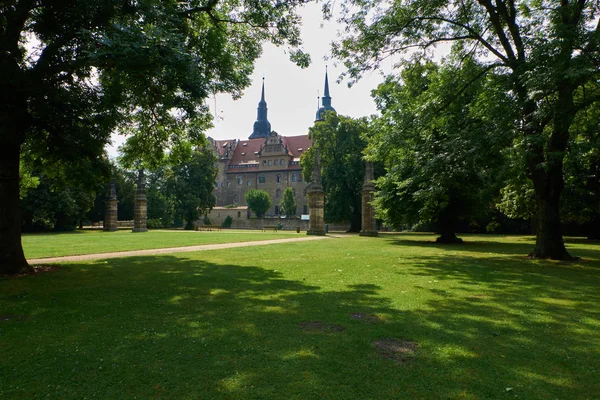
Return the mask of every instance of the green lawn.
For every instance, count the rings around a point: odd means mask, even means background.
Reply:
[[[403,234],[371,238],[352,237],[216,251],[118,259],[66,264],[54,273],[0,280],[0,398],[13,399],[134,399],[594,399],[600,391],[600,245],[572,239],[567,247],[583,259],[577,262],[532,261],[523,256],[532,248],[531,237],[463,236],[467,244],[440,247],[431,243],[433,235]],[[410,343],[404,354],[389,353],[395,360],[379,356],[374,342],[393,339]]]
[[[268,231],[228,230],[204,232],[177,230],[152,230],[145,233],[134,233],[129,230],[122,230],[114,232],[104,232],[100,230],[84,230],[65,233],[24,234],[22,238],[23,247],[27,258],[39,258],[123,251],[200,245],[286,238],[304,235],[298,234],[294,231],[280,231],[276,232]]]

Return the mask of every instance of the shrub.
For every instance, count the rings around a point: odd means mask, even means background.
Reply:
[[[230,228],[232,224],[233,220],[231,216],[227,216],[222,224],[222,227],[225,228]]]

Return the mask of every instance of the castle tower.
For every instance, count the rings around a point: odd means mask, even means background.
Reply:
[[[271,125],[267,118],[267,104],[265,100],[264,79],[263,77],[261,100],[258,104],[257,113],[257,119],[254,124],[253,129],[253,133],[249,137],[249,139],[262,138],[268,138],[270,134],[271,130]]]
[[[315,122],[318,121],[323,121],[325,118],[325,111],[331,111],[335,112],[336,111],[331,105],[331,99],[329,91],[328,77],[327,68],[326,69],[324,89],[324,94],[321,99],[323,105],[317,110]]]

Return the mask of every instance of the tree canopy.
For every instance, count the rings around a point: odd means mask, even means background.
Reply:
[[[597,1],[575,0],[552,1],[478,0],[460,0],[441,1],[417,0],[406,2],[382,3],[378,0],[344,0],[341,5],[341,22],[346,25],[345,32],[333,47],[334,56],[342,60],[348,69],[347,74],[352,80],[358,79],[369,70],[380,67],[383,61],[394,55],[403,55],[404,60],[429,57],[437,44],[452,42],[452,58],[444,61],[461,65],[470,58],[478,59],[484,66],[479,76],[492,72],[505,78],[505,91],[517,116],[514,122],[517,134],[513,144],[522,155],[524,173],[533,185],[537,216],[537,234],[536,245],[530,256],[542,258],[571,259],[563,244],[560,216],[560,200],[564,185],[563,165],[577,115],[599,101],[600,55],[600,5]],[[331,17],[333,1],[324,7]],[[464,90],[466,86],[456,87],[457,94]]]
[[[297,205],[295,200],[294,191],[291,187],[286,187],[283,193],[282,198],[279,205],[280,207],[280,212],[288,218],[296,215]]]
[[[22,148],[47,166],[70,162],[75,167],[100,161],[104,147],[114,129],[130,136],[124,148],[131,160],[142,160],[150,167],[161,161],[165,149],[190,141],[196,144],[211,121],[204,100],[215,93],[230,93],[236,98],[248,84],[254,60],[261,54],[261,42],[267,41],[290,47],[291,58],[302,67],[308,64],[310,58],[300,50],[299,17],[295,10],[304,0],[288,0],[272,3],[255,0],[240,2],[232,0],[145,1],[87,0],[58,1],[12,0],[0,4],[0,104],[0,273],[15,273],[29,269],[20,244],[19,163]]]
[[[262,218],[271,206],[272,202],[270,197],[266,191],[262,190],[251,189],[245,193],[244,197],[247,205],[250,210],[255,213],[258,218]]]

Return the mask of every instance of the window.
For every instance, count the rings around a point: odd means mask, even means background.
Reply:
[[[296,173],[292,173],[292,182],[297,182],[297,175]]]
[[[279,215],[279,206],[275,206],[275,215]]]
[[[264,184],[266,180],[264,175],[259,175],[258,179],[258,183]]]
[[[280,198],[281,196],[281,189],[277,188],[279,189],[276,189],[276,198]]]
[[[239,196],[237,195],[235,195],[233,200],[233,204],[239,204]]]
[[[251,187],[249,186],[251,186],[251,182],[249,179],[247,182],[247,186]]]
[[[241,218],[241,211],[238,211],[237,213],[237,217],[240,218]]]
[[[282,175],[278,174],[276,176],[276,181],[277,183],[281,183],[281,176]]]
[[[307,205],[304,205],[303,208],[303,213],[304,215],[308,214],[308,209]]]
[[[277,166],[278,164],[278,160],[274,160],[274,165]]]
[[[270,160],[268,160],[268,166],[271,166],[272,165],[272,161]]]
[[[242,176],[238,175],[236,178],[237,180],[237,184],[240,185],[242,184]]]
[[[280,165],[283,166],[284,164],[284,159],[281,159],[280,161]]]
[[[302,182],[303,181],[302,174],[303,173],[299,173],[297,178],[298,182]]]
[[[266,166],[267,164],[267,160],[263,160],[263,166]]]

